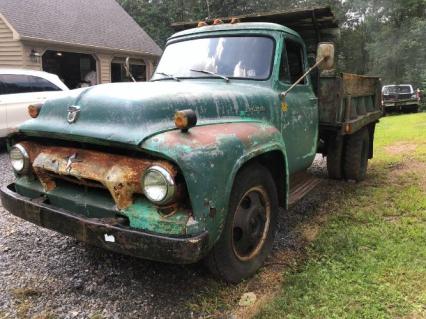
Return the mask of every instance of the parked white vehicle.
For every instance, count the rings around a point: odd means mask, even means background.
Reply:
[[[20,69],[0,69],[0,140],[15,130],[18,125],[30,118],[28,111],[28,106],[32,104],[43,103],[46,99],[57,96],[60,92],[69,90],[65,84],[56,75],[41,71],[36,71]]]
[[[420,105],[420,96],[418,92],[416,92],[410,84],[401,84],[397,85],[387,85],[383,86],[382,91],[382,104],[385,112],[395,111],[408,112],[418,112]]]

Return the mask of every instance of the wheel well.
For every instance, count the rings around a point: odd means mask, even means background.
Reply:
[[[279,150],[264,153],[251,159],[245,163],[243,165],[239,170],[240,171],[245,167],[254,163],[258,163],[260,164],[270,171],[277,189],[279,205],[281,207],[286,207],[286,173],[285,166],[286,164],[284,155]]]

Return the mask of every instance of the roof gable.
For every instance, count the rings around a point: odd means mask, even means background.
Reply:
[[[22,39],[39,39],[63,43],[139,52],[158,56],[162,53],[161,49],[150,37],[124,10],[115,0],[37,0],[0,0],[0,12],[13,27]]]

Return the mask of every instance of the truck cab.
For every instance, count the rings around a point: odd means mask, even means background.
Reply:
[[[318,183],[300,176],[311,164],[318,151],[330,159],[329,171],[331,177],[361,181],[365,176],[368,158],[373,157],[372,144],[375,123],[380,119],[378,79],[349,75],[327,75],[321,83],[318,76],[310,78],[306,43],[298,33],[280,24],[259,22],[241,22],[237,19],[230,23],[215,23],[179,32],[170,38],[153,78],[149,83],[127,83],[107,84],[71,92],[68,96],[50,100],[37,110],[31,109],[32,119],[21,126],[18,133],[8,139],[11,160],[17,180],[1,190],[3,206],[13,214],[37,224],[104,248],[143,258],[174,263],[192,263],[203,259],[214,275],[233,284],[254,274],[271,251],[280,208],[286,209]]]
[[[153,77],[153,82],[183,82],[171,84],[175,86],[187,83],[195,84],[191,93],[196,97],[197,91],[207,87],[215,108],[208,106],[202,109],[198,103],[194,103],[199,123],[217,121],[217,117],[231,121],[258,121],[269,125],[278,131],[286,140],[286,147],[291,149],[293,156],[288,161],[289,172],[293,173],[310,166],[316,153],[318,137],[318,100],[314,92],[311,79],[307,77],[288,94],[285,104],[279,95],[285,91],[309,69],[304,41],[297,33],[283,26],[270,23],[239,23],[207,26],[177,33],[170,38],[161,60]],[[202,92],[204,98],[208,94]]]

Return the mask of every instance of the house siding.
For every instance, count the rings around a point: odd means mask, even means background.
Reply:
[[[98,78],[100,81],[100,83],[110,83],[111,81],[111,62],[113,58],[113,56],[111,55],[97,54],[98,64],[100,74],[99,74]]]
[[[0,67],[20,68],[23,67],[23,49],[22,45],[18,40],[14,39],[12,30],[9,27],[5,22],[1,16],[0,18]]]
[[[44,47],[37,46],[31,45],[25,45],[25,41],[24,43],[23,48],[23,63],[25,68],[27,69],[38,70],[42,71],[42,59],[41,55],[42,55],[44,51]],[[30,56],[32,50],[34,50],[40,54],[40,57],[32,58]]]

